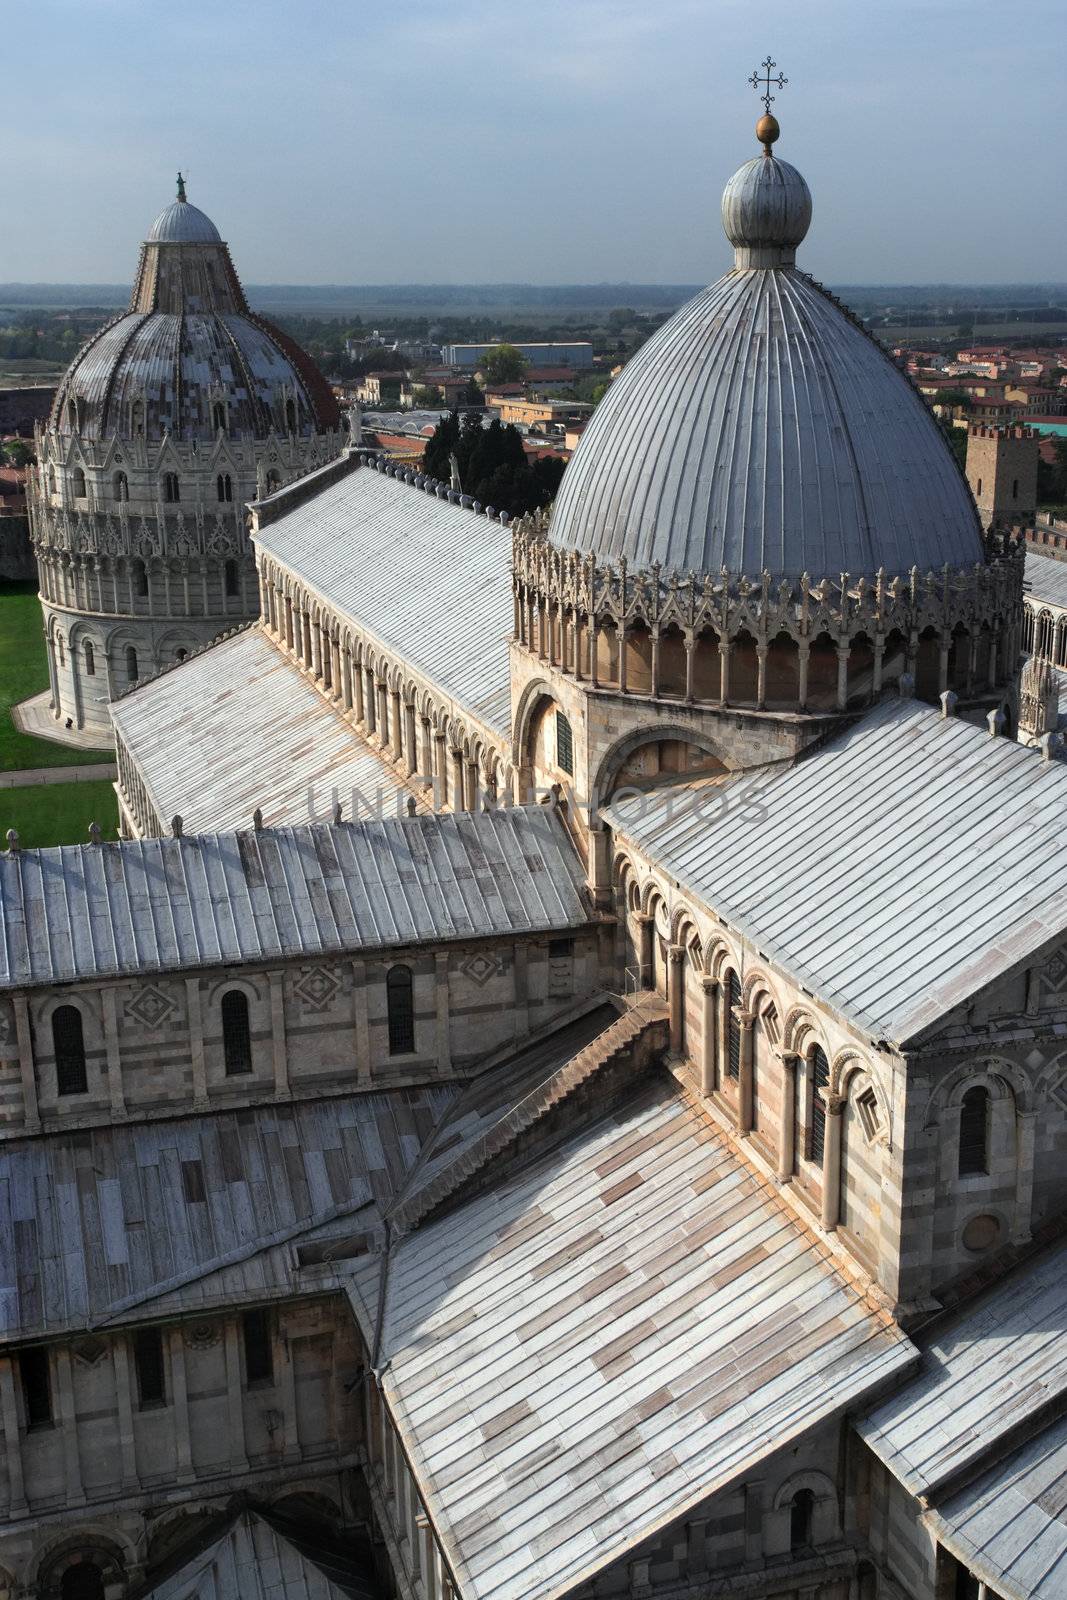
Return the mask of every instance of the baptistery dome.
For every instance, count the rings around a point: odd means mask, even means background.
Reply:
[[[51,669],[50,711],[69,735],[101,748],[111,741],[110,701],[145,676],[171,665],[258,611],[259,589],[243,508],[336,456],[346,441],[334,395],[316,366],[294,341],[249,308],[226,245],[210,217],[189,203],[180,177],[177,198],[159,214],[142,246],[129,308],[88,340],[61,381],[48,423],[38,434],[29,502]]]
[[[211,219],[185,199],[182,185],[177,199],[156,218],[143,245],[129,309],[91,339],[60,383],[52,415],[53,424],[86,440],[120,437],[214,439],[220,430],[234,437],[265,438],[273,432],[306,437],[339,426],[339,411],[330,387],[305,352],[279,329],[250,310],[227,247]]]
[[[793,265],[811,219],[811,197],[801,173],[769,152],[743,165],[727,184],[722,203],[723,224],[735,250],[735,268],[683,308],[646,343],[611,387],[586,430],[562,481],[549,534],[555,546],[643,568],[783,577],[896,573],[972,564],[983,559],[980,526],[969,488],[926,405],[871,336],[827,293]]]

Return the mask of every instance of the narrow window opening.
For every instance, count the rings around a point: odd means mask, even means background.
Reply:
[[[87,1093],[87,1070],[81,1012],[75,1006],[66,1005],[59,1007],[53,1012],[51,1022],[56,1073],[57,1095]]]
[[[266,495],[274,494],[280,487],[281,483],[280,475],[276,470],[272,469],[266,473]]]
[[[138,561],[134,566],[135,586],[135,591],[138,597],[144,598],[148,596],[149,590],[147,567],[144,561]]]
[[[227,418],[225,405],[220,402],[215,402],[212,409],[212,425],[215,432],[225,431],[227,426]]]
[[[47,1350],[41,1346],[20,1351],[19,1356],[19,1371],[27,1429],[49,1426],[52,1420],[49,1362]]]
[[[828,1088],[830,1079],[829,1066],[825,1053],[820,1046],[816,1045],[811,1056],[812,1088],[811,1115],[808,1142],[808,1159],[820,1166],[823,1162],[825,1146],[826,1114],[825,1092]]]
[[[134,1354],[139,1406],[142,1410],[163,1406],[166,1402],[163,1347],[161,1330],[157,1328],[138,1329],[134,1339]]]
[[[273,1381],[273,1356],[269,1316],[265,1310],[254,1310],[244,1313],[242,1320],[246,1378],[247,1387],[270,1385]]]
[[[559,769],[573,776],[573,736],[571,724],[566,716],[562,712],[556,711],[556,732],[557,764]]]
[[[240,592],[238,563],[233,558],[225,561],[224,570],[224,579],[225,593],[227,597],[236,597]]]
[[[285,409],[287,429],[291,433],[295,433],[297,429],[297,408],[293,399],[286,400]]]
[[[960,1114],[958,1176],[986,1174],[988,1170],[989,1116],[990,1099],[988,1090],[982,1086],[975,1086],[965,1092],[961,1105]]]
[[[387,992],[389,1055],[412,1054],[415,1050],[412,975],[411,969],[405,966],[394,966],[389,970],[386,983]]]
[[[138,677],[138,659],[135,647],[129,645],[125,652],[125,658],[127,681],[131,684],[137,683]]]
[[[129,492],[128,479],[125,472],[121,471],[115,474],[113,482],[114,486],[114,499],[119,502],[127,502],[129,499]]]
[[[983,481],[980,476],[977,480],[976,497],[981,497]]]
[[[217,497],[219,502],[226,503],[232,502],[233,496],[233,488],[231,474],[218,474],[217,481]]]
[[[95,654],[93,645],[91,641],[86,641],[84,651],[86,676],[95,676]]]
[[[243,991],[231,990],[224,994],[221,1001],[224,1058],[226,1075],[246,1074],[252,1072],[251,1045],[248,1000]]]
[[[811,1546],[812,1542],[812,1527],[814,1504],[814,1493],[808,1489],[801,1489],[794,1495],[790,1509],[790,1550],[795,1552]]]
[[[180,486],[178,476],[175,472],[168,472],[163,475],[162,485],[164,502],[177,504],[180,500]]]
[[[1013,479],[1012,484],[1012,499],[1016,501],[1018,497],[1019,479]]]
[[[72,491],[75,498],[80,499],[86,497],[87,490],[85,473],[81,467],[77,467],[73,470],[72,479]]]
[[[736,1081],[740,1075],[741,1029],[735,1013],[740,1009],[742,1000],[740,983],[736,974],[730,971],[727,982],[727,1076]]]

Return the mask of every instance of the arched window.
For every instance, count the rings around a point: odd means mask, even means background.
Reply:
[[[85,473],[81,467],[74,467],[72,474],[72,492],[74,497],[78,499],[85,498],[87,493]]]
[[[212,424],[213,430],[217,432],[226,430],[227,424],[226,406],[221,402],[214,402],[212,409]]]
[[[62,635],[57,635],[56,640],[57,644],[59,664],[61,668],[65,668],[65,653]]]
[[[92,642],[87,640],[84,647],[85,663],[86,676],[95,676],[95,654]]]
[[[225,1071],[227,1076],[245,1074],[252,1072],[251,1044],[248,999],[241,990],[229,990],[222,996],[221,1009]]]
[[[804,1488],[797,1491],[792,1500],[790,1507],[790,1551],[796,1552],[811,1546],[814,1503],[814,1493],[809,1489]]]
[[[147,568],[144,561],[136,561],[134,565],[134,575],[135,593],[140,597],[147,597],[149,592]]]
[[[269,495],[275,492],[281,485],[281,480],[279,472],[271,468],[266,475],[266,493]]]
[[[389,1048],[390,1055],[413,1053],[415,1048],[412,973],[409,967],[398,965],[389,969],[386,982],[388,1018]]]
[[[958,1169],[959,1177],[988,1173],[989,1115],[989,1091],[983,1086],[973,1086],[963,1095],[960,1111]]]
[[[178,476],[175,472],[168,472],[163,474],[162,485],[163,500],[167,503],[178,503],[180,499],[180,488]]]
[[[59,1591],[61,1600],[105,1600],[105,1588],[103,1576],[99,1567],[93,1561],[79,1561],[66,1568],[60,1581]]]
[[[188,652],[183,646],[176,651],[176,659],[179,663],[183,661],[187,658]]]
[[[232,503],[233,496],[232,479],[229,473],[217,475],[217,498],[220,503]]]
[[[741,1025],[735,1013],[740,1010],[742,999],[740,983],[736,973],[732,971],[728,974],[726,995],[727,1069],[727,1076],[736,1081],[740,1075],[741,1035]]]
[[[291,433],[295,433],[297,429],[297,408],[294,400],[290,398],[285,402],[285,410],[287,430]]]
[[[113,483],[114,499],[119,502],[125,502],[129,500],[129,492],[128,479],[125,472],[121,471],[114,475]]]
[[[131,431],[136,435],[143,433],[143,427],[144,411],[142,402],[138,401],[132,404],[131,409]]]
[[[808,1135],[808,1159],[820,1166],[823,1162],[825,1143],[826,1113],[826,1094],[830,1079],[829,1065],[822,1047],[816,1044],[811,1055],[811,1114]]]
[[[983,481],[981,477],[977,478],[976,497],[980,497],[982,493],[982,487]]]
[[[231,597],[238,596],[240,591],[238,562],[233,559],[227,559],[224,565],[224,583],[226,596]]]
[[[136,649],[131,645],[126,648],[125,657],[127,681],[131,684],[136,683],[138,679],[138,661]]]
[[[56,491],[56,475],[54,466],[50,465],[48,469],[48,473],[47,477],[49,493],[54,494]]]
[[[62,1005],[53,1012],[51,1022],[56,1071],[57,1095],[86,1093],[87,1089],[87,1072],[81,1011],[70,1005]]]
[[[72,396],[68,403],[68,419],[69,427],[72,432],[76,431],[78,426],[78,411],[77,400]]]
[[[555,720],[557,765],[559,769],[573,776],[573,735],[571,725],[568,719],[561,711],[557,711]]]

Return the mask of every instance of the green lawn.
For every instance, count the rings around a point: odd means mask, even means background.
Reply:
[[[21,849],[51,845],[88,843],[90,822],[99,822],[104,839],[117,839],[117,800],[111,784],[105,780],[0,790],[0,848],[6,848],[6,834],[11,827],[17,831]]]
[[[34,583],[0,581],[0,770],[22,769],[90,764],[114,758],[111,750],[81,750],[26,735],[15,727],[10,714],[11,706],[49,687],[49,679],[41,609]]]

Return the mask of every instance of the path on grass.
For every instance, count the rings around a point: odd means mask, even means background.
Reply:
[[[0,790],[5,789],[107,780],[117,779],[117,766],[113,763],[98,763],[75,766],[28,769],[0,772]]]

